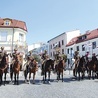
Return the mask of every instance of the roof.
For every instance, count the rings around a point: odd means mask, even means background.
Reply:
[[[78,39],[78,35],[77,37],[72,38],[66,46],[67,48],[67,46],[71,46],[71,45],[75,44]]]
[[[70,46],[74,44],[80,43],[86,41],[96,38],[98,38],[98,29],[94,29],[96,30],[89,31],[89,32],[79,36],[72,38],[68,44],[67,43],[66,47]],[[80,36],[81,38],[83,36],[86,35],[86,39],[80,40],[78,40]]]
[[[66,33],[65,31],[64,33],[60,34],[57,36],[49,40],[48,43],[58,37]]]
[[[62,35],[67,33],[70,32],[78,30],[78,29],[74,30],[64,32],[53,38],[46,42],[48,42],[48,43],[56,38],[57,38]]]
[[[8,18],[0,18],[0,28],[19,28],[24,30],[27,31],[26,23],[22,21]],[[10,20],[11,22],[11,24],[6,26],[5,24],[4,26],[4,21],[6,20]]]

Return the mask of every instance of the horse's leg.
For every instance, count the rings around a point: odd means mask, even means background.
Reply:
[[[79,77],[79,82],[80,80],[80,70],[78,73]]]
[[[4,72],[4,86],[6,82],[6,74],[8,73]]]
[[[50,70],[48,73],[48,82],[50,82]]]
[[[31,72],[29,72],[29,84],[30,84]]]
[[[95,79],[95,72],[96,71],[92,70],[92,79]]]
[[[19,83],[19,73],[17,73],[17,86]]]
[[[91,70],[89,70],[89,75],[88,76],[90,80],[91,78]]]
[[[47,72],[45,70],[44,74],[45,78],[44,76],[44,83],[45,83],[47,75]]]
[[[10,73],[11,82],[12,84],[13,78],[13,72]]]
[[[0,74],[0,86],[2,83],[2,78],[3,74]]]
[[[14,84],[16,84],[16,73],[14,73]]]
[[[59,82],[59,74],[57,70],[57,79]]]
[[[25,83],[27,83],[27,73],[28,75],[27,70],[24,71]]]
[[[57,78],[58,82],[60,78],[60,73],[61,72],[57,71]]]
[[[63,71],[62,73],[62,83],[63,81]]]
[[[84,79],[84,74],[85,76],[84,71],[83,69],[81,73],[82,73],[82,79]]]
[[[73,69],[73,76],[75,76],[75,69]]]
[[[33,74],[33,84],[35,84],[35,71]]]

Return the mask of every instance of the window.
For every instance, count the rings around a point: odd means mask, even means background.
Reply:
[[[77,51],[79,51],[79,46],[76,47]]]
[[[62,54],[64,54],[64,49],[62,49]]]
[[[52,46],[51,44],[51,48],[52,50]]]
[[[73,48],[71,48],[70,50],[70,54],[72,57],[73,53]]]
[[[55,56],[55,52],[53,50],[53,56]]]
[[[83,40],[87,38],[87,36],[85,34],[82,38]]]
[[[7,41],[7,32],[0,32],[0,41]]]
[[[61,47],[60,42],[59,40],[59,44],[58,47]]]
[[[64,40],[62,40],[62,45],[64,45]]]
[[[92,42],[92,48],[95,49],[96,47],[96,42]]]
[[[22,42],[24,41],[24,37],[23,34],[19,34],[19,41]]]
[[[85,45],[82,45],[82,51],[85,51]]]
[[[67,49],[67,53],[69,54],[69,49]]]
[[[51,53],[51,58],[52,56],[52,51]]]
[[[5,19],[4,24],[5,26],[9,26],[11,22],[12,21],[6,20]]]
[[[54,43],[53,46],[54,48]]]

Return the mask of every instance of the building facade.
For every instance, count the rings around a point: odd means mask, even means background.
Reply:
[[[37,43],[33,43],[33,44],[28,46],[28,51],[31,51],[36,54],[41,54],[46,50],[48,53],[49,51],[48,43],[39,42]]]
[[[66,54],[66,47],[65,47],[73,37],[81,35],[80,34],[80,30],[75,30],[71,31],[65,32],[55,37],[48,41],[49,45],[49,56],[54,59],[54,55],[55,55],[57,51],[60,51],[61,54]],[[57,48],[54,47],[58,46],[57,47]]]
[[[80,58],[82,56],[84,56],[88,54],[88,55],[91,59],[93,53],[96,53],[94,54],[98,55],[98,29],[94,29],[96,30],[88,31],[86,33],[76,37],[72,38],[68,44],[66,46],[67,51],[67,55],[70,61],[70,63],[72,63],[72,59],[74,55],[75,50],[76,51],[80,52],[79,53]]]
[[[21,54],[23,59],[23,57],[24,57],[27,50],[26,38],[27,30],[26,23],[22,21],[17,20],[8,18],[0,18],[0,47],[3,46],[4,46],[4,48],[8,53],[12,53],[14,49],[14,48],[18,48],[18,50]]]

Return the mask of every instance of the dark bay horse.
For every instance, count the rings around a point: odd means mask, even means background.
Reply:
[[[60,60],[58,63],[58,64],[55,65],[55,69],[57,73],[57,79],[59,82],[60,78],[60,74],[62,77],[62,83],[63,81],[63,75],[65,64],[64,65],[64,60]]]
[[[97,59],[95,63],[94,64],[94,68],[95,76],[98,80],[98,60]]]
[[[43,83],[47,82],[46,81],[47,75],[48,72],[48,84],[50,82],[50,78],[51,70],[54,70],[54,60],[50,59],[46,60],[42,65],[42,74],[40,75],[43,75]]]
[[[2,80],[3,74],[5,74],[4,77],[4,84],[5,86],[6,78],[6,77],[8,65],[7,63],[8,59],[6,54],[3,55],[5,56],[3,56],[1,61],[0,62],[0,84],[2,84]]]
[[[84,79],[84,75],[85,75],[85,59],[84,59],[84,56],[82,56],[81,58],[79,56],[77,60],[77,62],[75,66],[75,73],[77,73],[75,75],[76,78],[78,78],[80,80],[80,77],[83,79]],[[78,74],[78,77],[77,77],[77,74]],[[81,75],[81,76],[80,76]]]
[[[10,75],[11,79],[11,83],[13,80],[13,73],[14,75],[14,84],[17,84],[18,86],[19,82],[19,73],[21,64],[20,64],[19,60],[20,56],[17,54],[15,58],[15,61],[13,65],[12,66],[12,71]],[[17,77],[17,78],[16,79],[16,77]]]
[[[98,71],[98,60],[95,61],[91,60],[88,62],[87,69],[88,67],[88,78],[90,79],[92,79],[90,78],[95,79],[95,75]]]

